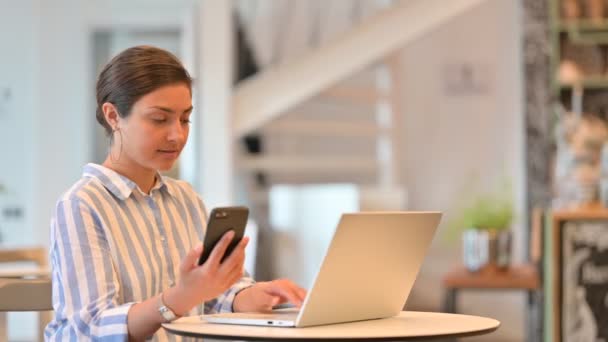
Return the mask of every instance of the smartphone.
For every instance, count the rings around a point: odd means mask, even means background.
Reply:
[[[228,257],[243,237],[248,218],[249,211],[247,207],[241,206],[236,206],[232,207],[219,207],[212,210],[209,216],[206,233],[203,244],[204,248],[197,264],[201,265],[207,260],[216,244],[220,241],[224,234],[231,230],[235,233],[234,237],[223,256],[221,262]]]

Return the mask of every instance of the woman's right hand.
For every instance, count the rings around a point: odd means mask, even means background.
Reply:
[[[203,250],[202,244],[190,251],[180,264],[180,277],[176,286],[166,291],[163,298],[166,305],[179,315],[183,315],[191,310],[194,306],[217,297],[227,290],[243,276],[243,268],[245,257],[245,249],[250,238],[244,237],[224,262],[220,262],[234,236],[234,231],[227,232],[214,248],[206,262],[198,266],[198,260]]]

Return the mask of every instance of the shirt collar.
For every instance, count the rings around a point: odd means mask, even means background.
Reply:
[[[135,182],[111,169],[98,164],[88,163],[83,170],[83,177],[89,177],[98,179],[108,191],[110,191],[113,195],[122,200],[128,199],[135,189],[140,189]],[[151,190],[151,193],[156,190],[161,190],[165,191],[171,195],[174,196],[173,192],[163,176],[162,176],[157,171],[156,176],[157,181]]]

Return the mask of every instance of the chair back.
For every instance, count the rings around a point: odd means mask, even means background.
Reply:
[[[51,280],[47,278],[45,279],[28,279],[6,278],[0,278],[0,311],[8,312],[9,311],[44,311],[53,310],[52,301],[52,293]]]
[[[52,318],[52,286],[48,271],[47,252],[45,248],[41,247],[31,247],[29,248],[0,248],[0,263],[8,263],[31,262],[35,263],[38,269],[33,272],[29,272],[14,271],[10,268],[8,273],[4,273],[5,278],[0,277],[0,342],[8,340],[7,325],[7,313],[19,311],[37,311],[39,319],[38,322],[38,341],[44,341],[43,331],[46,325]],[[29,278],[33,276],[38,278]]]
[[[47,252],[45,248],[41,247],[29,247],[27,248],[4,248],[0,249],[0,263],[11,262],[34,262],[37,266],[42,267],[47,267]]]

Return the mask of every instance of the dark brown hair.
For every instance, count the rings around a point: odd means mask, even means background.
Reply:
[[[111,134],[112,129],[105,119],[102,106],[106,102],[112,103],[117,108],[119,116],[123,118],[128,117],[135,102],[145,95],[161,87],[172,84],[183,83],[191,90],[192,86],[192,79],[179,60],[170,52],[151,46],[137,46],[125,50],[113,58],[103,69],[99,75],[96,87],[97,110],[96,115],[97,120],[105,129],[107,134]]]

